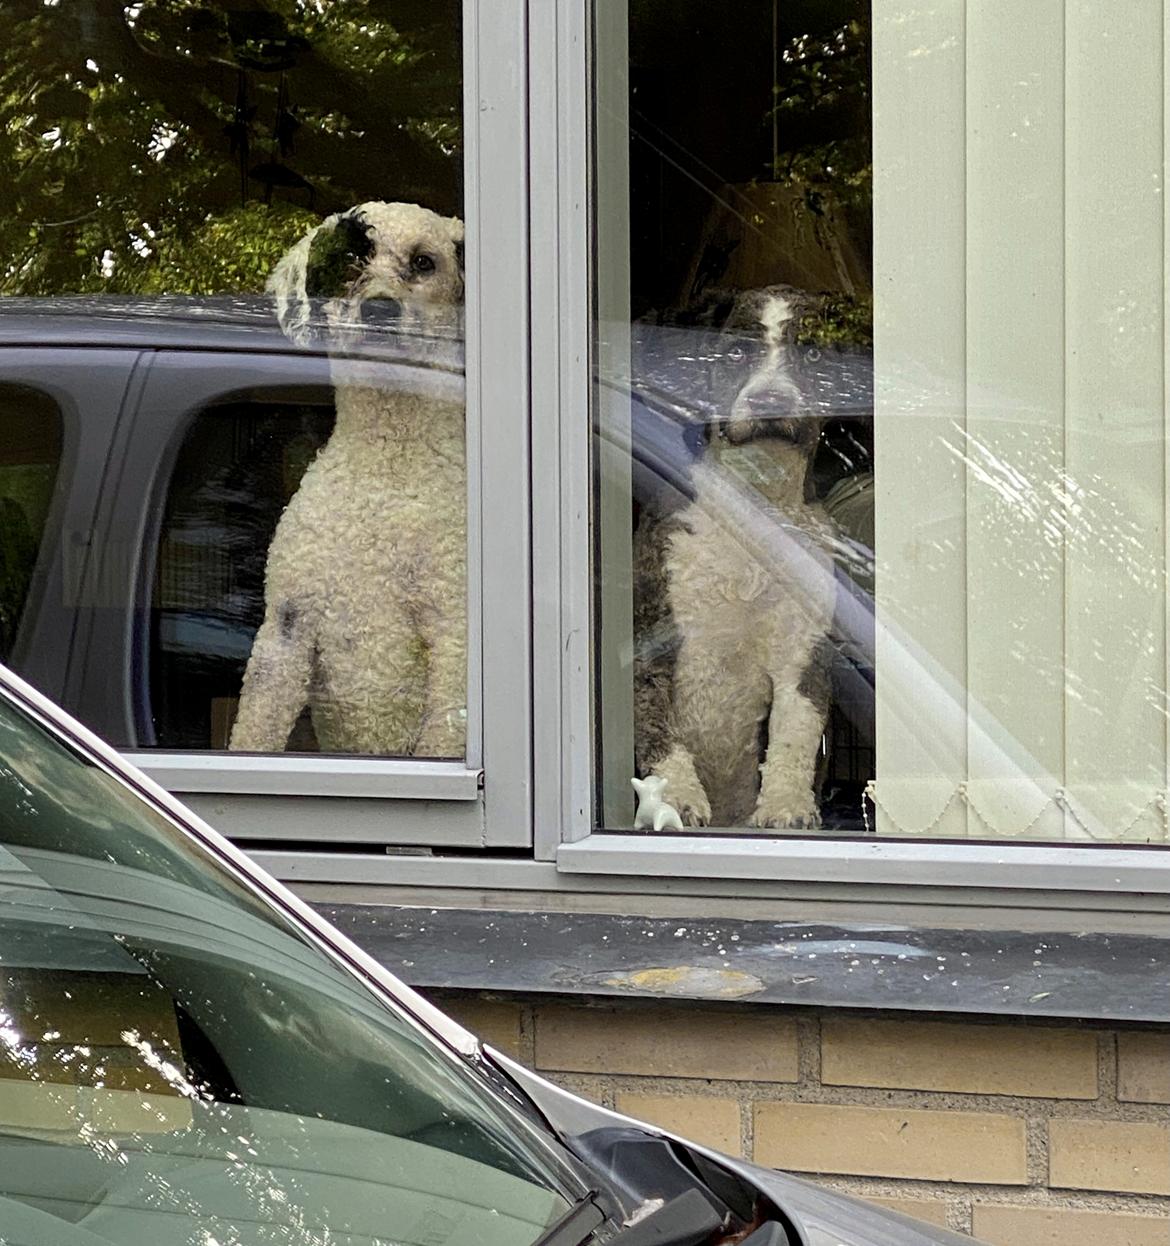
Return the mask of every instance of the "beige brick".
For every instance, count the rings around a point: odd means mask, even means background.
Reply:
[[[619,1093],[616,1099],[616,1109],[621,1112],[729,1154],[742,1155],[739,1103],[733,1099],[693,1095],[668,1096],[631,1093]]]
[[[1027,1181],[1025,1126],[1021,1119],[997,1113],[876,1108],[831,1105],[769,1103],[756,1108],[755,1162],[798,1171],[1022,1185]]]
[[[519,1004],[469,997],[458,999],[445,999],[440,1006],[460,1024],[474,1033],[485,1043],[512,1057],[518,1057],[520,1053],[520,1026],[521,1010]]]
[[[790,1019],[764,1015],[658,1009],[614,1010],[551,1006],[537,1010],[535,1030],[537,1067],[542,1069],[690,1078],[790,1082],[798,1079],[795,1025]]]
[[[825,1084],[1090,1100],[1098,1096],[1097,1035],[1070,1029],[1027,1028],[1020,1026],[983,1026],[929,1022],[878,1021],[842,1019],[822,1023],[822,1080]]]
[[[1165,1216],[1137,1215],[1110,1212],[976,1204],[973,1213],[973,1232],[976,1237],[992,1246],[1087,1246],[1166,1246],[1170,1241],[1170,1221]]]
[[[1050,1186],[1057,1187],[1132,1193],[1170,1194],[1170,1126],[1153,1123],[1071,1119],[1049,1121]]]
[[[1124,1101],[1170,1104],[1170,1034],[1132,1032],[1118,1034],[1118,1097]]]
[[[947,1204],[939,1200],[874,1197],[866,1200],[912,1218],[940,1226],[947,1227]]]
[[[551,1082],[588,1101],[605,1106],[612,1106],[612,1101],[607,1096],[607,1088],[605,1080],[600,1077],[571,1073],[548,1072],[544,1075]]]

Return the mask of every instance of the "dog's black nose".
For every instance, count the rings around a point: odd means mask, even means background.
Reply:
[[[402,307],[400,302],[395,298],[373,297],[362,301],[359,312],[362,323],[372,325],[390,325],[399,321],[402,313]]]
[[[784,385],[760,385],[747,390],[741,398],[754,418],[762,420],[783,420],[798,417],[801,411],[801,396],[792,387]]]

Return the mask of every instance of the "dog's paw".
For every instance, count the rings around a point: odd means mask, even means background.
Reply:
[[[676,806],[685,827],[705,827],[709,825],[711,820],[711,807],[704,794],[700,793],[696,798],[685,801],[680,805]]]
[[[687,751],[677,746],[655,769],[666,781],[662,799],[674,807],[678,812],[685,827],[704,827],[709,825],[711,820],[711,806],[703,785],[695,769],[693,760]]]
[[[756,809],[748,820],[748,825],[754,828],[765,829],[813,830],[821,827],[821,815],[814,795],[811,791],[794,799],[765,799],[762,794]]]
[[[711,820],[711,805],[701,784],[695,776],[693,779],[682,778],[674,782],[668,780],[663,799],[676,809],[685,827],[707,827]]]

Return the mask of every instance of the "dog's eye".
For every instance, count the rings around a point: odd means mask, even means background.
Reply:
[[[421,253],[414,256],[411,262],[413,270],[418,273],[429,273],[434,271],[436,266],[434,258],[430,255],[425,253]]]
[[[734,346],[727,353],[727,357],[731,362],[740,363],[745,359],[746,355],[744,349],[740,346]]]

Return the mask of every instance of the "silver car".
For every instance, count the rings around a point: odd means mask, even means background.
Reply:
[[[0,667],[0,1240],[7,1246],[342,1246],[572,1246],[611,1242],[626,1246],[918,1246],[972,1241],[742,1162],[575,1098],[486,1046],[392,976],[105,744]]]

